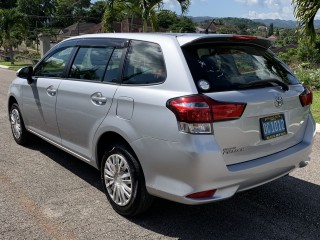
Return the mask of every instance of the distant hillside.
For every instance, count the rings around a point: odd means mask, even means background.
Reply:
[[[265,25],[265,24],[250,20],[251,19],[241,18],[234,18],[230,17],[224,18],[216,18],[205,16],[203,17],[190,17],[193,21],[197,23],[210,22],[213,20],[211,19],[215,19],[215,21],[218,25],[220,23],[227,26],[232,26],[245,25],[249,28],[257,28],[258,26]]]
[[[211,20],[215,17],[205,16],[197,17],[187,16],[190,18],[195,22],[198,23],[204,22],[210,20]]]
[[[246,24],[250,27],[254,27],[258,25],[262,25],[269,26],[272,22],[274,25],[274,27],[283,28],[287,28],[291,29],[296,28],[297,24],[297,22],[292,20],[270,19],[251,19],[253,20],[242,18],[216,18],[207,16],[202,16],[204,17],[190,17],[194,22],[198,23],[207,21],[211,21],[214,18],[218,23],[220,19],[224,24],[229,25],[233,25]],[[314,20],[315,28],[320,28],[320,20]]]
[[[274,27],[283,28],[296,28],[297,24],[297,21],[288,20],[272,19],[254,19],[252,20],[261,23],[263,23],[268,26],[269,25],[272,23],[274,24]],[[320,20],[315,20],[314,22],[315,28],[320,28]]]
[[[293,29],[291,28],[296,28],[297,24],[297,22],[295,21],[289,20],[271,19],[253,19],[253,21],[260,23],[262,23],[268,26],[272,23],[273,23],[274,27],[283,28],[288,28]]]

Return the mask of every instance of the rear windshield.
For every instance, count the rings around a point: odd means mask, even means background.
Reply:
[[[213,44],[209,45],[195,45],[182,48],[196,86],[200,92],[206,92],[227,91],[251,88],[269,87],[280,81],[288,85],[298,84],[299,82],[286,65],[281,62],[271,51],[256,46],[246,45],[224,45]],[[264,84],[255,84],[260,81]],[[251,86],[246,88],[245,86]]]

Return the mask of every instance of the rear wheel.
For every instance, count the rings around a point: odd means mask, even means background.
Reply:
[[[108,199],[115,211],[124,216],[132,216],[140,214],[149,208],[152,203],[153,197],[147,192],[141,167],[136,159],[129,149],[123,145],[118,144],[113,146],[110,151],[106,151],[102,158],[101,173],[103,188]]]
[[[17,103],[15,103],[11,106],[10,113],[10,121],[12,133],[15,141],[20,145],[25,145],[29,136],[29,132],[26,130],[22,116],[20,111],[19,106]]]

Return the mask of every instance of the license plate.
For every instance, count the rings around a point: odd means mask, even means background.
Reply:
[[[284,116],[283,114],[280,114],[272,116],[261,118],[260,117],[260,122],[262,139],[265,140],[269,140],[278,137],[286,135],[287,133],[286,125]]]

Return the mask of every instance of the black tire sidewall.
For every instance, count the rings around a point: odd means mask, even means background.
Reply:
[[[135,215],[140,203],[139,202],[141,199],[141,191],[144,186],[144,179],[142,175],[140,166],[135,158],[127,149],[127,148],[122,145],[114,145],[111,151],[106,151],[102,159],[101,168],[101,178],[104,191],[110,203],[115,211],[124,216],[131,216]],[[124,206],[120,206],[113,201],[108,192],[105,185],[104,172],[104,168],[107,160],[109,156],[114,154],[118,154],[124,157],[128,165],[131,174],[132,184],[132,195],[130,200],[128,204]]]
[[[18,111],[20,120],[21,130],[21,134],[19,138],[16,138],[13,132],[13,130],[10,122],[10,125],[11,129],[14,140],[20,145],[22,145],[26,143],[27,139],[27,129],[26,131],[22,115],[18,104],[16,103],[14,103],[11,107],[9,115],[9,119],[11,122],[11,114],[14,109],[16,109]]]

